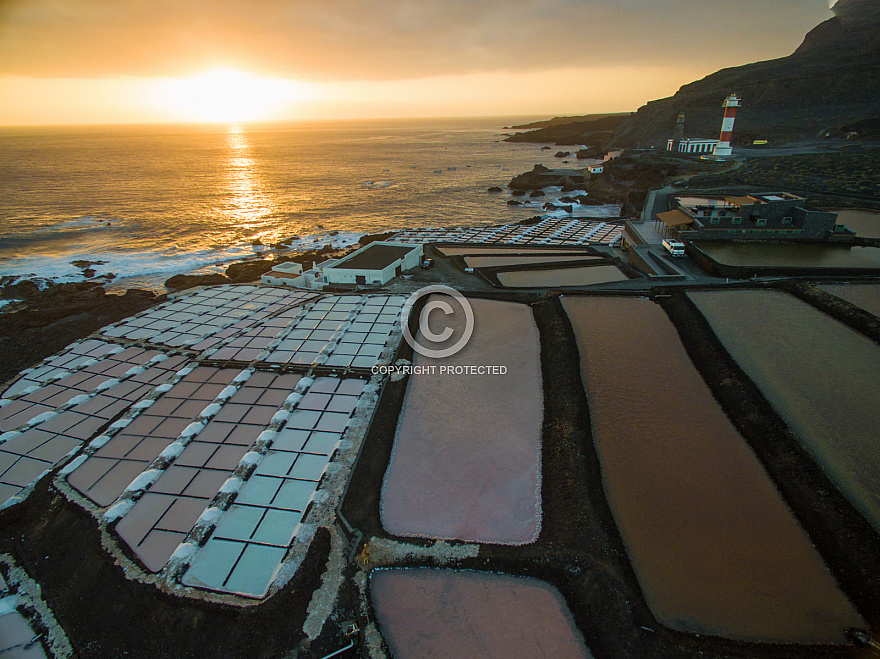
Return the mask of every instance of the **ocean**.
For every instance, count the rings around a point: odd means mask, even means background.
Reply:
[[[521,118],[372,121],[226,126],[181,125],[2,128],[0,136],[0,274],[57,281],[82,281],[88,277],[107,283],[108,289],[134,287],[161,289],[163,281],[175,273],[217,271],[230,262],[265,252],[269,244],[293,237],[290,248],[295,251],[326,245],[348,246],[365,234],[412,227],[475,226],[514,222],[542,213],[543,198],[517,208],[506,204],[510,194],[488,194],[489,186],[505,186],[514,175],[530,170],[537,163],[559,167],[558,148],[543,149],[541,144],[503,143],[504,127],[530,120]],[[613,216],[615,208],[585,206],[578,215]],[[570,167],[585,166],[571,157]]]

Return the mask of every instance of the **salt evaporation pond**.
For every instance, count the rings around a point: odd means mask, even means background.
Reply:
[[[415,354],[414,367],[435,366],[437,372],[411,375],[399,420],[392,457],[385,475],[381,501],[381,522],[389,532],[404,536],[420,536],[491,543],[522,544],[535,541],[540,529],[540,460],[543,405],[539,337],[531,309],[525,305],[487,300],[471,299],[476,327],[466,347],[453,356],[434,360]],[[456,343],[464,325],[464,314],[449,316],[435,312],[429,315],[431,331],[439,334],[447,323],[456,330],[448,342]],[[441,374],[439,368],[480,365],[506,366],[506,374]]]
[[[835,210],[838,214],[838,218],[837,222],[856,232],[857,236],[868,238],[880,238],[880,213],[875,211],[852,209]]]
[[[502,272],[497,275],[499,282],[502,286],[513,288],[544,287],[579,286],[624,281],[628,279],[616,266],[593,266],[581,268],[566,268],[539,270]]]
[[[851,247],[832,245],[800,244],[751,244],[743,242],[701,242],[697,246],[703,252],[721,265],[745,267],[825,268],[880,269],[880,248],[868,247]]]
[[[564,600],[556,588],[540,580],[487,573],[426,569],[374,570],[370,578],[370,593],[379,626],[395,659],[422,658],[474,657],[506,659],[513,657],[587,658],[591,656]]]
[[[645,299],[564,297],[562,303],[571,321],[580,354],[582,374],[589,403],[594,442],[602,467],[605,492],[647,603],[659,622],[673,629],[749,641],[821,643],[846,643],[845,629],[863,625],[749,447],[721,409],[690,360],[671,322],[660,307]]]
[[[503,255],[524,254],[578,254],[579,252],[561,249],[559,247],[553,248],[536,248],[525,246],[518,246],[512,245],[508,247],[488,247],[466,246],[449,246],[435,247],[439,252],[445,256],[466,255],[484,255],[499,254]]]
[[[880,317],[880,284],[821,284],[818,288],[861,308],[871,314]]]
[[[877,442],[877,430],[880,426],[880,346],[832,317],[781,291],[740,291],[692,292],[688,294],[709,322],[722,343],[839,488],[876,528],[880,531],[880,446]]]
[[[466,267],[476,268],[495,267],[548,263],[564,262],[569,261],[593,261],[602,258],[597,256],[577,255],[548,255],[546,256],[469,256],[464,259]]]

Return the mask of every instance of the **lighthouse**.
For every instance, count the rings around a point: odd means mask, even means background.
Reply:
[[[714,150],[714,156],[729,156],[732,154],[731,141],[733,128],[737,110],[741,105],[741,101],[735,93],[732,93],[725,101],[723,105],[725,109],[719,141]]]

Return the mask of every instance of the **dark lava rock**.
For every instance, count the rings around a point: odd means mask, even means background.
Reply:
[[[14,281],[0,282],[2,289],[0,289],[0,296],[4,299],[30,299],[40,294],[40,289],[33,281],[27,280]],[[9,276],[8,280],[15,279]]]
[[[536,164],[532,171],[524,173],[514,177],[508,185],[512,189],[519,190],[539,189],[548,186],[547,180],[550,169],[540,164]]]
[[[601,148],[608,144],[613,132],[628,115],[613,115],[594,119],[586,119],[578,117],[569,118],[561,123],[557,123],[526,132],[519,132],[505,139],[508,142],[551,143],[561,146],[578,145],[594,146]]]
[[[272,269],[276,264],[290,260],[289,257],[280,257],[275,260],[261,260],[238,262],[230,264],[226,269],[225,274],[233,283],[243,283],[258,280],[261,276]]]
[[[525,195],[527,191],[521,189],[517,189],[512,192],[512,195],[516,197],[520,197]]]
[[[547,146],[545,146],[540,149],[542,150],[551,150],[551,147]]]
[[[564,196],[559,198],[559,201],[565,203],[574,203],[574,198],[568,196]]]
[[[387,232],[376,234],[372,234],[364,236],[359,239],[358,244],[362,246],[365,246],[373,242],[380,241],[384,241],[389,239],[395,235],[396,231]]]
[[[487,192],[494,193],[500,193],[503,191],[501,187],[495,186],[488,188]]]
[[[158,296],[151,291],[131,289],[123,295],[107,294],[100,284],[89,282],[50,285],[41,292],[33,282],[21,281],[3,289],[4,297],[8,292],[25,301],[16,305],[14,309],[0,316],[0,381],[6,381],[22,370],[49,356],[74,341],[89,335],[104,326],[116,322],[167,299],[166,295]]]
[[[532,198],[537,198],[544,197],[545,193],[541,190],[536,190],[531,192],[529,196]]]
[[[568,151],[558,151],[555,155],[556,158],[561,158],[570,156],[572,154]]]
[[[517,200],[513,199],[511,199],[507,201],[507,205],[514,206],[520,206],[521,202]]]
[[[541,207],[545,210],[550,211],[562,210],[570,214],[574,208],[570,205],[559,205],[548,202]]]
[[[221,274],[213,273],[212,274],[194,275],[181,274],[173,276],[163,283],[167,288],[180,291],[199,286],[208,285],[229,284],[233,281]]]
[[[300,239],[300,236],[294,235],[280,241],[271,245],[276,249],[281,249],[288,248],[292,243],[292,242]]]
[[[595,147],[591,148],[587,148],[578,150],[576,154],[576,159],[595,159],[599,157],[603,154],[603,150]]]

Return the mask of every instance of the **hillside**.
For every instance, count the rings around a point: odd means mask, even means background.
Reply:
[[[577,118],[558,118],[544,122],[539,122],[521,127],[526,128],[533,127],[537,129],[526,132],[520,132],[506,138],[505,141],[512,142],[551,143],[559,145],[579,145],[596,146],[603,145],[609,141],[620,124],[630,116],[629,114],[616,114],[612,115],[598,115],[599,118],[584,120]]]
[[[874,0],[840,0],[834,7],[835,16],[812,30],[798,49],[787,57],[722,70],[682,87],[674,96],[650,102],[620,124],[613,137],[614,146],[662,146],[672,134],[678,112],[686,113],[685,137],[717,137],[722,116],[721,103],[733,91],[743,99],[743,106],[738,115],[733,143],[747,143],[755,139],[766,139],[776,142],[818,137],[828,132],[837,133],[847,124],[873,124],[870,120],[880,117],[880,5]]]
[[[604,119],[610,117],[625,117],[632,113],[627,112],[625,113],[615,113],[597,114],[554,117],[550,119],[532,122],[530,123],[510,126],[509,128],[519,130],[528,130],[552,127],[579,122],[587,122]]]

